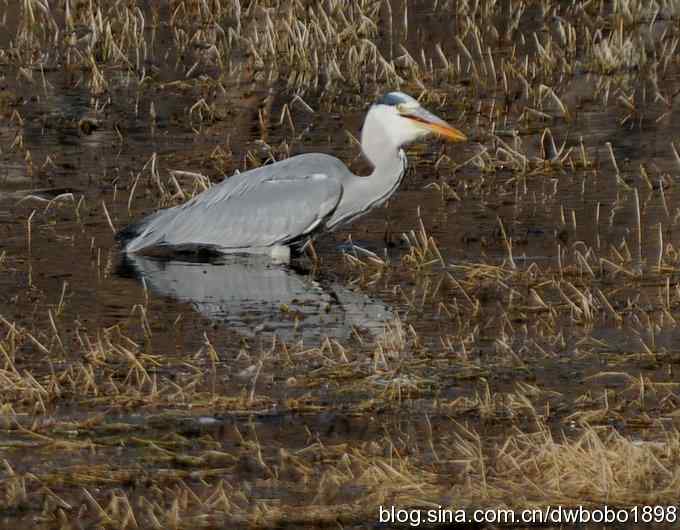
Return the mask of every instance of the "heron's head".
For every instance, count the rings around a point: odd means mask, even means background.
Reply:
[[[362,134],[362,144],[364,139],[369,140],[368,136],[381,135],[397,147],[410,143],[430,134],[435,134],[450,141],[459,142],[467,139],[463,133],[446,122],[423,108],[417,100],[401,92],[391,92],[384,95],[373,104],[368,113]]]

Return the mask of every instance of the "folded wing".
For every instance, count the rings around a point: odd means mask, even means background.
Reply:
[[[133,252],[152,247],[203,246],[212,247],[225,252],[277,245],[289,245],[304,242],[330,218],[341,200],[343,191],[339,171],[347,171],[337,159],[320,155],[314,157],[302,156],[235,175],[212,187],[184,204],[158,212],[121,232],[121,239],[127,240],[126,251]]]

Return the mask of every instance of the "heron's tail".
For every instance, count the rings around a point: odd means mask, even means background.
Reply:
[[[143,232],[145,227],[147,223],[143,220],[139,222],[133,223],[118,231],[115,235],[115,240],[124,246],[130,241],[136,238]]]
[[[159,219],[169,210],[160,210],[149,215],[137,222],[130,224],[116,233],[115,238],[124,250],[133,252],[142,248],[158,243],[154,235],[158,226]]]

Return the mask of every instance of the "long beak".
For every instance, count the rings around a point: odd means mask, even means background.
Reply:
[[[415,109],[410,109],[401,115],[409,119],[414,122],[419,126],[442,137],[454,142],[459,142],[466,141],[467,137],[463,133],[446,122],[423,108],[422,107]]]

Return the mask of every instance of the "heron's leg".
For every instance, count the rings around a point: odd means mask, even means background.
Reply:
[[[347,242],[337,247],[339,251],[350,253],[355,257],[359,258],[359,254],[379,259],[379,256],[375,253],[354,243],[350,236]]]
[[[315,249],[314,243],[312,239],[311,239],[305,244],[305,249],[310,256],[314,264],[318,264],[320,261],[319,257]]]
[[[365,248],[359,246],[355,244],[353,244],[353,249],[356,255],[356,251],[357,252],[366,256],[379,259],[379,256],[375,253]]]
[[[392,223],[392,219],[389,215],[386,219],[385,224],[384,242],[387,247],[394,247],[393,236]]]

